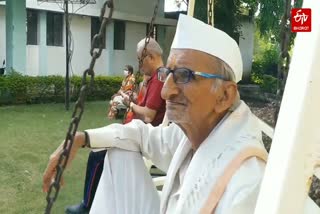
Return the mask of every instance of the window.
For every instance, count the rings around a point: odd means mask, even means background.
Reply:
[[[38,45],[38,14],[36,10],[27,10],[27,44],[30,45]]]
[[[50,46],[63,46],[63,15],[58,13],[47,12],[47,45]]]
[[[114,24],[114,49],[117,50],[125,50],[125,22],[123,21],[115,21]]]
[[[158,26],[157,25],[153,25],[153,29],[151,35],[151,37],[157,41],[158,35],[157,34],[158,30]],[[147,24],[146,29],[146,36],[148,36],[150,24]]]
[[[92,40],[95,35],[99,33],[101,23],[100,19],[96,17],[92,17],[91,20],[91,39],[90,44]],[[105,48],[105,44],[106,40],[105,34],[104,33],[104,38],[102,38],[102,44],[103,48]],[[99,48],[99,44],[101,43],[96,43],[94,48]]]

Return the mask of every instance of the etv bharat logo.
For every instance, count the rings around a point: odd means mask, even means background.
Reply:
[[[309,8],[293,8],[291,11],[291,31],[294,32],[311,32],[311,9]]]

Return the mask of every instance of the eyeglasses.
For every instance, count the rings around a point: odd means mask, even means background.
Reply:
[[[177,68],[173,70],[170,69],[165,67],[161,67],[157,69],[158,73],[158,80],[162,82],[165,82],[169,74],[172,73],[173,75],[174,82],[178,84],[184,84],[190,82],[191,79],[196,77],[194,76],[197,75],[206,78],[212,78],[226,80],[226,78],[221,75],[212,74],[201,72],[191,70],[187,68]]]

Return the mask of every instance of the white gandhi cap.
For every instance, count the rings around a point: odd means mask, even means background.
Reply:
[[[236,42],[228,35],[226,33],[190,16],[180,14],[175,35],[171,48],[172,49],[191,49],[201,51],[216,57],[220,59],[230,66],[234,73],[236,82],[238,82],[242,79],[242,75],[243,69],[242,60],[240,50]]]

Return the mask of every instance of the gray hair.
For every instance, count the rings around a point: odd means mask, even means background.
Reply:
[[[157,42],[157,41],[152,38],[151,37],[147,46],[147,52],[153,54],[155,54],[161,56],[163,52],[160,46]],[[137,52],[139,56],[140,56],[142,52],[145,45],[145,40],[147,38],[142,39],[137,45]]]
[[[226,81],[231,81],[236,82],[235,79],[235,75],[233,71],[229,65],[220,59],[214,56],[216,64],[215,62],[216,67],[214,69],[216,70],[216,74],[218,74],[224,77]],[[215,88],[219,88],[222,84],[223,80],[219,79],[216,79],[214,86]]]
[[[216,57],[214,57],[216,66],[215,69],[217,71],[216,74],[218,74],[224,77],[226,81],[231,81],[236,82],[235,77],[235,75],[233,71],[229,65],[220,59]],[[214,83],[212,87],[211,91],[215,91],[219,88],[220,88],[224,80],[219,79],[215,79]],[[240,102],[240,95],[238,90],[236,96],[234,103],[230,108],[229,111],[233,111],[239,104]]]

